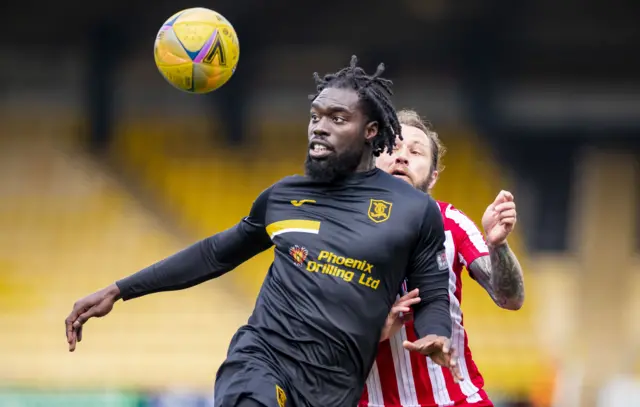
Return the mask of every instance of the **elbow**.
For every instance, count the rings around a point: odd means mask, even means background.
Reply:
[[[498,305],[503,309],[513,311],[517,311],[521,309],[523,307],[524,303],[524,296],[516,296],[518,297],[506,298],[500,299],[500,301],[498,301]]]
[[[431,303],[435,303],[446,304],[447,309],[449,308],[450,304],[450,295],[448,289],[444,290],[441,290],[443,291],[439,294],[434,296],[429,300],[426,302]]]
[[[494,300],[498,306],[504,309],[514,311],[520,310],[523,307],[525,298],[525,289],[522,279],[514,279],[508,283],[510,284],[503,284],[500,286],[494,282],[492,291]]]

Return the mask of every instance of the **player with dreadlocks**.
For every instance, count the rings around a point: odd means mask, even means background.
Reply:
[[[410,346],[460,377],[450,343],[452,325],[449,313],[448,266],[444,249],[444,228],[437,203],[426,194],[374,166],[374,156],[392,148],[400,128],[391,101],[391,82],[381,77],[383,65],[370,77],[358,66],[354,56],[349,67],[318,80],[316,93],[312,98],[308,135],[309,145],[305,176],[286,177],[262,192],[254,202],[248,216],[235,225],[76,302],[66,321],[68,348],[74,350],[86,320],[108,314],[118,299],[128,300],[152,293],[187,288],[227,273],[256,254],[275,246],[274,260],[264,281],[250,319],[232,338],[227,357],[216,374],[215,407],[256,407],[291,406],[302,407],[353,406],[357,403],[374,360],[383,325],[405,278],[410,288],[419,290],[421,301],[414,306],[414,325],[419,338]]]
[[[328,88],[351,89],[356,91],[365,108],[365,115],[371,118],[377,117],[380,121],[380,128],[378,134],[372,141],[373,155],[377,157],[386,149],[390,154],[395,144],[396,135],[401,135],[401,127],[398,117],[390,99],[393,93],[391,89],[392,81],[381,76],[385,69],[384,63],[379,64],[374,75],[368,76],[363,69],[357,66],[357,56],[352,56],[350,66],[341,70],[335,74],[327,74],[321,79],[317,72],[313,74],[317,85],[317,93],[309,97],[312,101],[316,99],[322,91]]]

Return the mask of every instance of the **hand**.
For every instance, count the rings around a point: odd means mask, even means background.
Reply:
[[[513,196],[510,192],[502,190],[497,196],[493,203],[488,206],[482,218],[482,223],[485,233],[488,245],[493,246],[498,246],[506,242],[507,237],[514,229],[517,219],[516,205]]]
[[[457,362],[457,355],[455,350],[451,348],[449,338],[435,335],[428,335],[414,342],[404,341],[403,346],[407,350],[420,353],[423,355],[428,356],[437,364],[447,368],[450,370],[455,382],[457,383],[464,380]]]
[[[113,308],[114,303],[119,299],[120,291],[117,285],[113,284],[105,288],[81,299],[75,303],[71,312],[65,320],[66,332],[66,336],[70,352],[74,351],[76,347],[76,343],[82,341],[82,334],[83,324],[93,317],[102,317],[108,314]]]
[[[392,307],[390,312],[385,322],[381,335],[380,342],[388,339],[400,329],[404,323],[409,321],[412,319],[411,306],[420,302],[421,300],[418,296],[420,291],[416,288],[403,296],[396,301]]]

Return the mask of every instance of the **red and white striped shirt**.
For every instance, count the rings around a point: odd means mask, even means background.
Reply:
[[[445,248],[450,270],[449,287],[451,295],[450,309],[453,325],[451,342],[453,347],[459,352],[459,366],[465,380],[456,384],[448,369],[444,369],[426,357],[418,353],[405,350],[402,345],[404,340],[414,341],[417,339],[412,322],[408,322],[390,339],[380,343],[376,360],[369,374],[359,407],[436,407],[472,404],[487,400],[483,390],[484,380],[473,361],[466,332],[463,326],[463,318],[461,309],[462,289],[461,273],[463,268],[481,256],[488,255],[488,248],[480,231],[468,217],[448,203],[438,202],[444,220],[445,236]]]

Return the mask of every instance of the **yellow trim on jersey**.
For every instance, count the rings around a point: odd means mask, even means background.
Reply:
[[[294,220],[283,220],[272,223],[266,226],[266,230],[271,239],[280,234],[293,232],[319,234],[320,225],[320,221],[300,220],[292,219]]]

